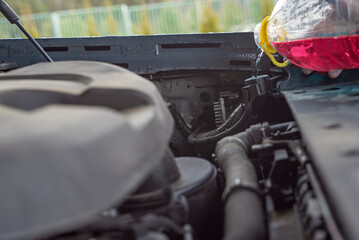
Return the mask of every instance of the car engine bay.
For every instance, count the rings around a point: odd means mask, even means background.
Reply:
[[[56,62],[44,64],[41,55],[25,40],[0,40],[0,101],[1,129],[0,146],[3,160],[0,169],[0,186],[3,196],[0,201],[0,239],[99,240],[125,239],[132,240],[261,240],[302,240],[359,239],[358,179],[359,161],[359,99],[358,70],[347,70],[337,79],[330,79],[323,72],[305,76],[298,67],[277,68],[266,57],[257,62],[258,51],[253,39],[253,33],[223,33],[178,35],[62,39],[40,39],[39,43]],[[258,74],[252,70],[258,62]]]

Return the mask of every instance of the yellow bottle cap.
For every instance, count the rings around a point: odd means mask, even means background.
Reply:
[[[281,63],[276,60],[272,54],[273,54],[277,52],[272,46],[270,43],[267,32],[267,27],[269,22],[270,16],[267,16],[262,22],[260,32],[260,45],[264,52],[271,60],[275,66],[280,67],[286,67],[290,62],[289,60],[285,61],[286,62]]]

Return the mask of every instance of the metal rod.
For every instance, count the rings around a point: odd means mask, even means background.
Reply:
[[[16,21],[15,23],[19,28],[33,44],[47,60],[49,62],[55,62],[52,59],[38,43],[27,31],[22,25],[19,21]]]

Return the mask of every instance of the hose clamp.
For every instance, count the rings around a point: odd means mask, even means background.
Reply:
[[[244,141],[237,137],[233,136],[228,136],[230,137],[226,137],[219,141],[217,145],[217,149],[221,147],[223,145],[227,143],[234,143],[238,145],[240,147],[246,152],[248,152],[248,148],[246,144],[245,145]]]
[[[226,202],[228,198],[234,191],[241,190],[247,190],[251,191],[256,194],[259,198],[262,198],[262,193],[258,186],[255,184],[250,183],[245,181],[243,181],[239,178],[236,178],[233,184],[227,188],[225,190],[222,196],[222,201],[225,202]]]

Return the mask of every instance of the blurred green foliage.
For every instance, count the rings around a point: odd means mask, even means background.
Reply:
[[[264,19],[265,17],[270,16],[271,13],[274,7],[274,4],[272,0],[262,0],[262,1],[261,5],[259,9],[260,9],[261,17],[262,18]]]
[[[264,17],[270,15],[276,0],[188,0],[178,1],[164,0],[164,2],[148,4],[142,0],[142,4],[133,6],[113,5],[127,1],[125,0],[82,0],[78,1],[54,0],[29,0],[25,1],[13,0],[7,0],[21,15],[21,20],[29,31],[36,37],[67,37],[90,36],[123,35],[142,34],[142,35],[157,34],[208,32],[218,32],[245,31],[252,30],[256,23],[260,22]],[[23,37],[21,33],[4,19],[0,19],[0,38],[14,38]],[[51,13],[52,9],[64,8],[69,6],[70,10]],[[33,13],[42,9],[48,11],[44,13]],[[84,7],[81,9],[74,9],[78,6]],[[101,4],[103,7],[94,7]],[[137,2],[127,0],[132,3]]]
[[[20,12],[24,4],[28,4],[30,6],[33,13],[55,11],[73,9],[82,8],[86,7],[83,1],[75,0],[6,0],[7,3],[12,6],[15,11]],[[108,0],[113,5],[121,4],[134,5],[142,4],[144,0]],[[88,0],[89,4],[94,7],[101,6],[105,6],[103,5],[107,2],[103,0]],[[147,0],[146,3],[150,3],[154,1]]]
[[[139,24],[138,28],[141,35],[149,35],[153,34],[153,32],[151,28],[149,16],[148,18],[148,12],[147,8],[145,4],[143,4],[142,18],[140,23]]]
[[[215,12],[213,8],[213,4],[211,0],[207,0],[209,1],[201,5],[203,10],[202,11],[200,26],[200,32],[202,33],[217,32],[221,32],[221,30],[219,26],[219,21],[217,13]]]

